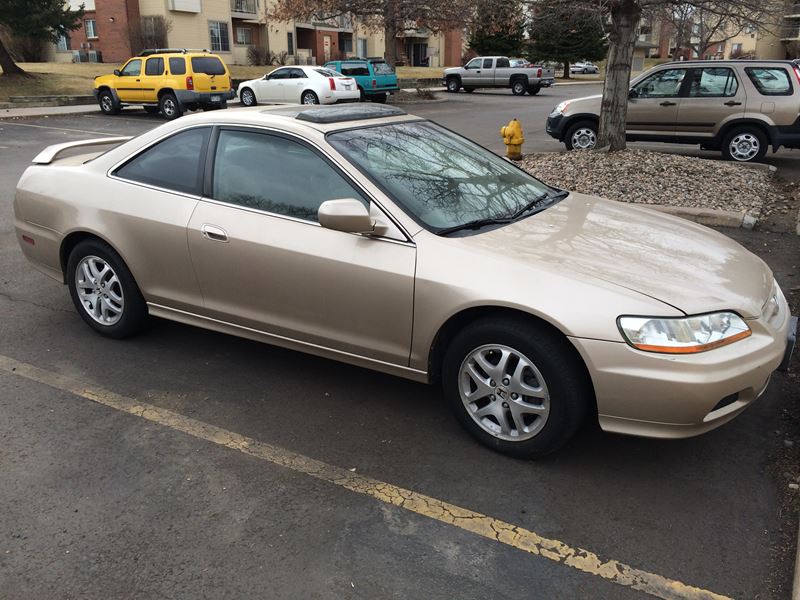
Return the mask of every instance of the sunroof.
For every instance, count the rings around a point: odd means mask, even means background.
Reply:
[[[297,114],[296,119],[314,123],[325,124],[359,120],[373,119],[387,117],[406,115],[405,111],[394,106],[366,105],[359,103],[354,104],[313,108],[301,111]]]

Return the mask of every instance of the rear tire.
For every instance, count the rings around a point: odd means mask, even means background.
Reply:
[[[527,90],[527,86],[526,82],[521,79],[517,79],[511,83],[512,94],[516,96],[521,96],[525,94]]]
[[[533,96],[534,95],[538,94],[541,89],[541,85],[532,85],[527,88],[528,94],[529,94]]]
[[[111,92],[107,90],[101,91],[98,96],[98,102],[102,112],[107,115],[117,115],[121,110],[121,104],[116,100]]]
[[[446,80],[446,84],[447,92],[452,93],[456,93],[460,90],[461,86],[460,80],[456,77],[451,77]]]
[[[490,318],[473,323],[454,337],[445,354],[442,373],[444,395],[458,419],[471,435],[490,448],[517,458],[535,459],[557,450],[573,437],[585,418],[593,401],[593,394],[586,370],[566,339],[545,325],[522,318]],[[505,356],[509,357],[504,370],[501,366]]]
[[[132,275],[122,259],[109,245],[97,239],[88,239],[78,243],[71,252],[67,261],[66,278],[72,300],[80,316],[92,329],[105,336],[119,339],[131,336],[139,332],[147,325],[148,311],[146,303]]]
[[[309,90],[304,92],[301,96],[301,104],[308,105],[315,105],[320,103],[318,98],[316,94],[312,91]]]
[[[175,95],[171,92],[167,92],[162,95],[159,101],[159,108],[163,117],[168,120],[173,120],[179,118],[182,114],[182,108]]]
[[[747,126],[733,128],[725,137],[722,146],[722,154],[725,159],[737,162],[756,162],[762,160],[768,149],[768,140],[762,131],[756,127]]]
[[[579,121],[568,128],[565,134],[564,141],[565,145],[568,150],[586,150],[595,148],[597,142],[598,128],[597,124],[591,121]]]

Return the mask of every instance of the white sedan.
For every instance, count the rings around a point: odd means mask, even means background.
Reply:
[[[243,82],[239,86],[237,92],[243,106],[253,106],[259,103],[331,104],[341,102],[354,102],[359,100],[360,94],[356,81],[351,77],[347,77],[335,71],[317,66],[285,66],[277,69],[261,78]]]

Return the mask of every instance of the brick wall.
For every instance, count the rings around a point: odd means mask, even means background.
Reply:
[[[120,63],[128,59],[132,54],[129,30],[132,23],[138,24],[139,19],[138,0],[104,0],[96,3],[96,11],[86,11],[83,19],[84,23],[92,18],[95,22],[96,38],[88,38],[84,26],[70,33],[70,49],[75,50],[96,50],[102,52],[103,63]]]
[[[319,29],[314,31],[314,47],[312,51],[313,56],[315,56],[317,64],[324,64],[328,60],[334,60],[339,58],[338,32]],[[330,59],[326,58],[324,48],[324,40],[325,36],[330,36]]]

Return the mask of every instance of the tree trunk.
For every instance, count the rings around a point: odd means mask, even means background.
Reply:
[[[8,75],[15,74],[26,74],[26,72],[16,64],[6,49],[1,40],[0,41],[0,67],[2,67],[3,73]]]
[[[570,65],[569,61],[565,61],[564,63],[563,78],[565,79],[569,79],[571,74],[570,71]]]
[[[609,36],[609,49],[601,108],[600,122],[597,148],[607,147],[611,151],[625,150],[626,146],[625,133],[631,69],[636,36],[641,15],[641,8],[637,0],[622,0],[613,4],[611,11],[611,30]]]
[[[397,50],[396,45],[398,29],[398,20],[396,16],[396,11],[395,0],[386,0],[385,5],[384,22],[385,58],[386,62],[394,68],[397,61]]]

